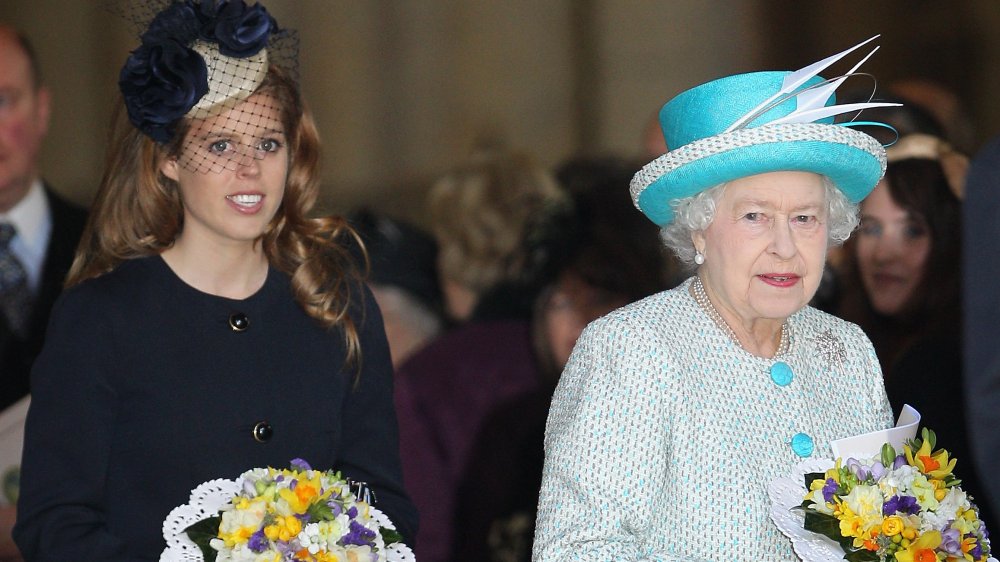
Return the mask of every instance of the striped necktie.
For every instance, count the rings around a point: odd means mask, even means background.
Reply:
[[[16,234],[16,230],[13,225],[4,222],[0,227],[0,311],[3,315],[11,331],[21,337],[26,337],[32,304],[32,296],[27,283],[27,274],[22,264],[13,252],[10,244]]]

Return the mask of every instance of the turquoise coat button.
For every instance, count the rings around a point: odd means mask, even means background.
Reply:
[[[793,372],[790,366],[784,362],[778,361],[771,366],[769,371],[772,381],[779,386],[786,386],[790,384],[794,377]]]
[[[798,456],[803,458],[811,456],[814,450],[814,441],[810,436],[804,433],[798,433],[791,438],[791,446],[793,450]]]

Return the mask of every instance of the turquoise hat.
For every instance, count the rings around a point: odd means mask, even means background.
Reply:
[[[669,152],[652,161],[635,174],[630,189],[634,204],[655,223],[663,227],[674,220],[672,202],[739,178],[775,171],[807,171],[826,176],[851,202],[858,202],[870,193],[885,172],[886,158],[884,147],[872,137],[843,124],[834,124],[833,116],[852,111],[899,104],[871,103],[836,105],[834,91],[864,60],[846,75],[826,81],[816,73],[866,42],[796,72],[786,71],[753,72],[720,78],[683,92],[662,107],[659,118]]]

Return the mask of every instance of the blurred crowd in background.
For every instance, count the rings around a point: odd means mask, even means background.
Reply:
[[[654,116],[645,130],[635,130],[635,154],[575,155],[550,168],[519,148],[517,138],[479,138],[459,164],[431,183],[417,224],[370,205],[348,213],[368,252],[371,288],[382,310],[396,374],[396,398],[405,481],[422,518],[415,551],[420,561],[477,560],[512,561],[529,560],[543,455],[542,442],[549,400],[578,335],[589,322],[615,309],[674,286],[690,276],[663,247],[656,228],[633,207],[627,188],[639,166],[667,151]],[[955,92],[930,81],[909,81],[878,90],[877,97],[904,105],[864,117],[892,124],[888,170],[882,183],[861,205],[861,226],[845,246],[830,251],[827,274],[813,305],[860,325],[875,345],[894,411],[910,403],[960,460],[957,470],[992,529],[1000,512],[1000,486],[980,468],[991,461],[977,439],[992,429],[974,417],[979,409],[1000,409],[998,403],[972,404],[980,387],[968,385],[969,369],[998,376],[989,351],[997,314],[995,281],[997,207],[998,145],[969,146],[970,115]],[[48,126],[49,98],[34,55],[12,29],[0,31],[0,223],[45,174],[37,165],[37,155]],[[7,320],[0,335],[0,365],[3,375],[3,407],[12,409],[27,392],[27,371],[40,343],[46,316],[57,291],[43,279],[43,272],[63,270],[69,257],[45,246],[10,249],[0,230],[0,268],[9,252],[34,255],[29,271],[30,303],[17,314],[4,296],[7,318],[25,314],[17,323]],[[56,216],[63,203],[52,186],[43,188],[51,199],[46,237],[53,245],[82,228],[82,209]],[[0,552],[13,557],[9,531],[13,508],[0,508]],[[963,273],[975,269],[976,278],[963,286]]]

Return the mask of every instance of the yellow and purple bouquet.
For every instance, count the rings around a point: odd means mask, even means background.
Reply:
[[[806,492],[800,507],[804,511],[803,529],[827,537],[839,545],[843,559],[852,562],[925,562],[954,561],[985,562],[992,559],[988,533],[971,498],[959,486],[960,482],[953,473],[956,461],[946,450],[937,448],[935,434],[924,427],[920,436],[906,441],[901,451],[888,444],[883,445],[880,454],[873,457],[837,459],[833,466],[822,472],[804,473]]]
[[[194,551],[206,562],[362,562],[402,562],[414,559],[412,553],[402,542],[390,521],[380,512],[356,496],[351,483],[338,472],[313,470],[304,460],[294,459],[290,469],[256,468],[243,473],[237,481],[213,481],[205,483],[193,492],[191,503],[176,509],[164,524],[164,533],[168,540],[168,548],[161,560],[191,560]],[[193,513],[202,515],[189,525]]]

